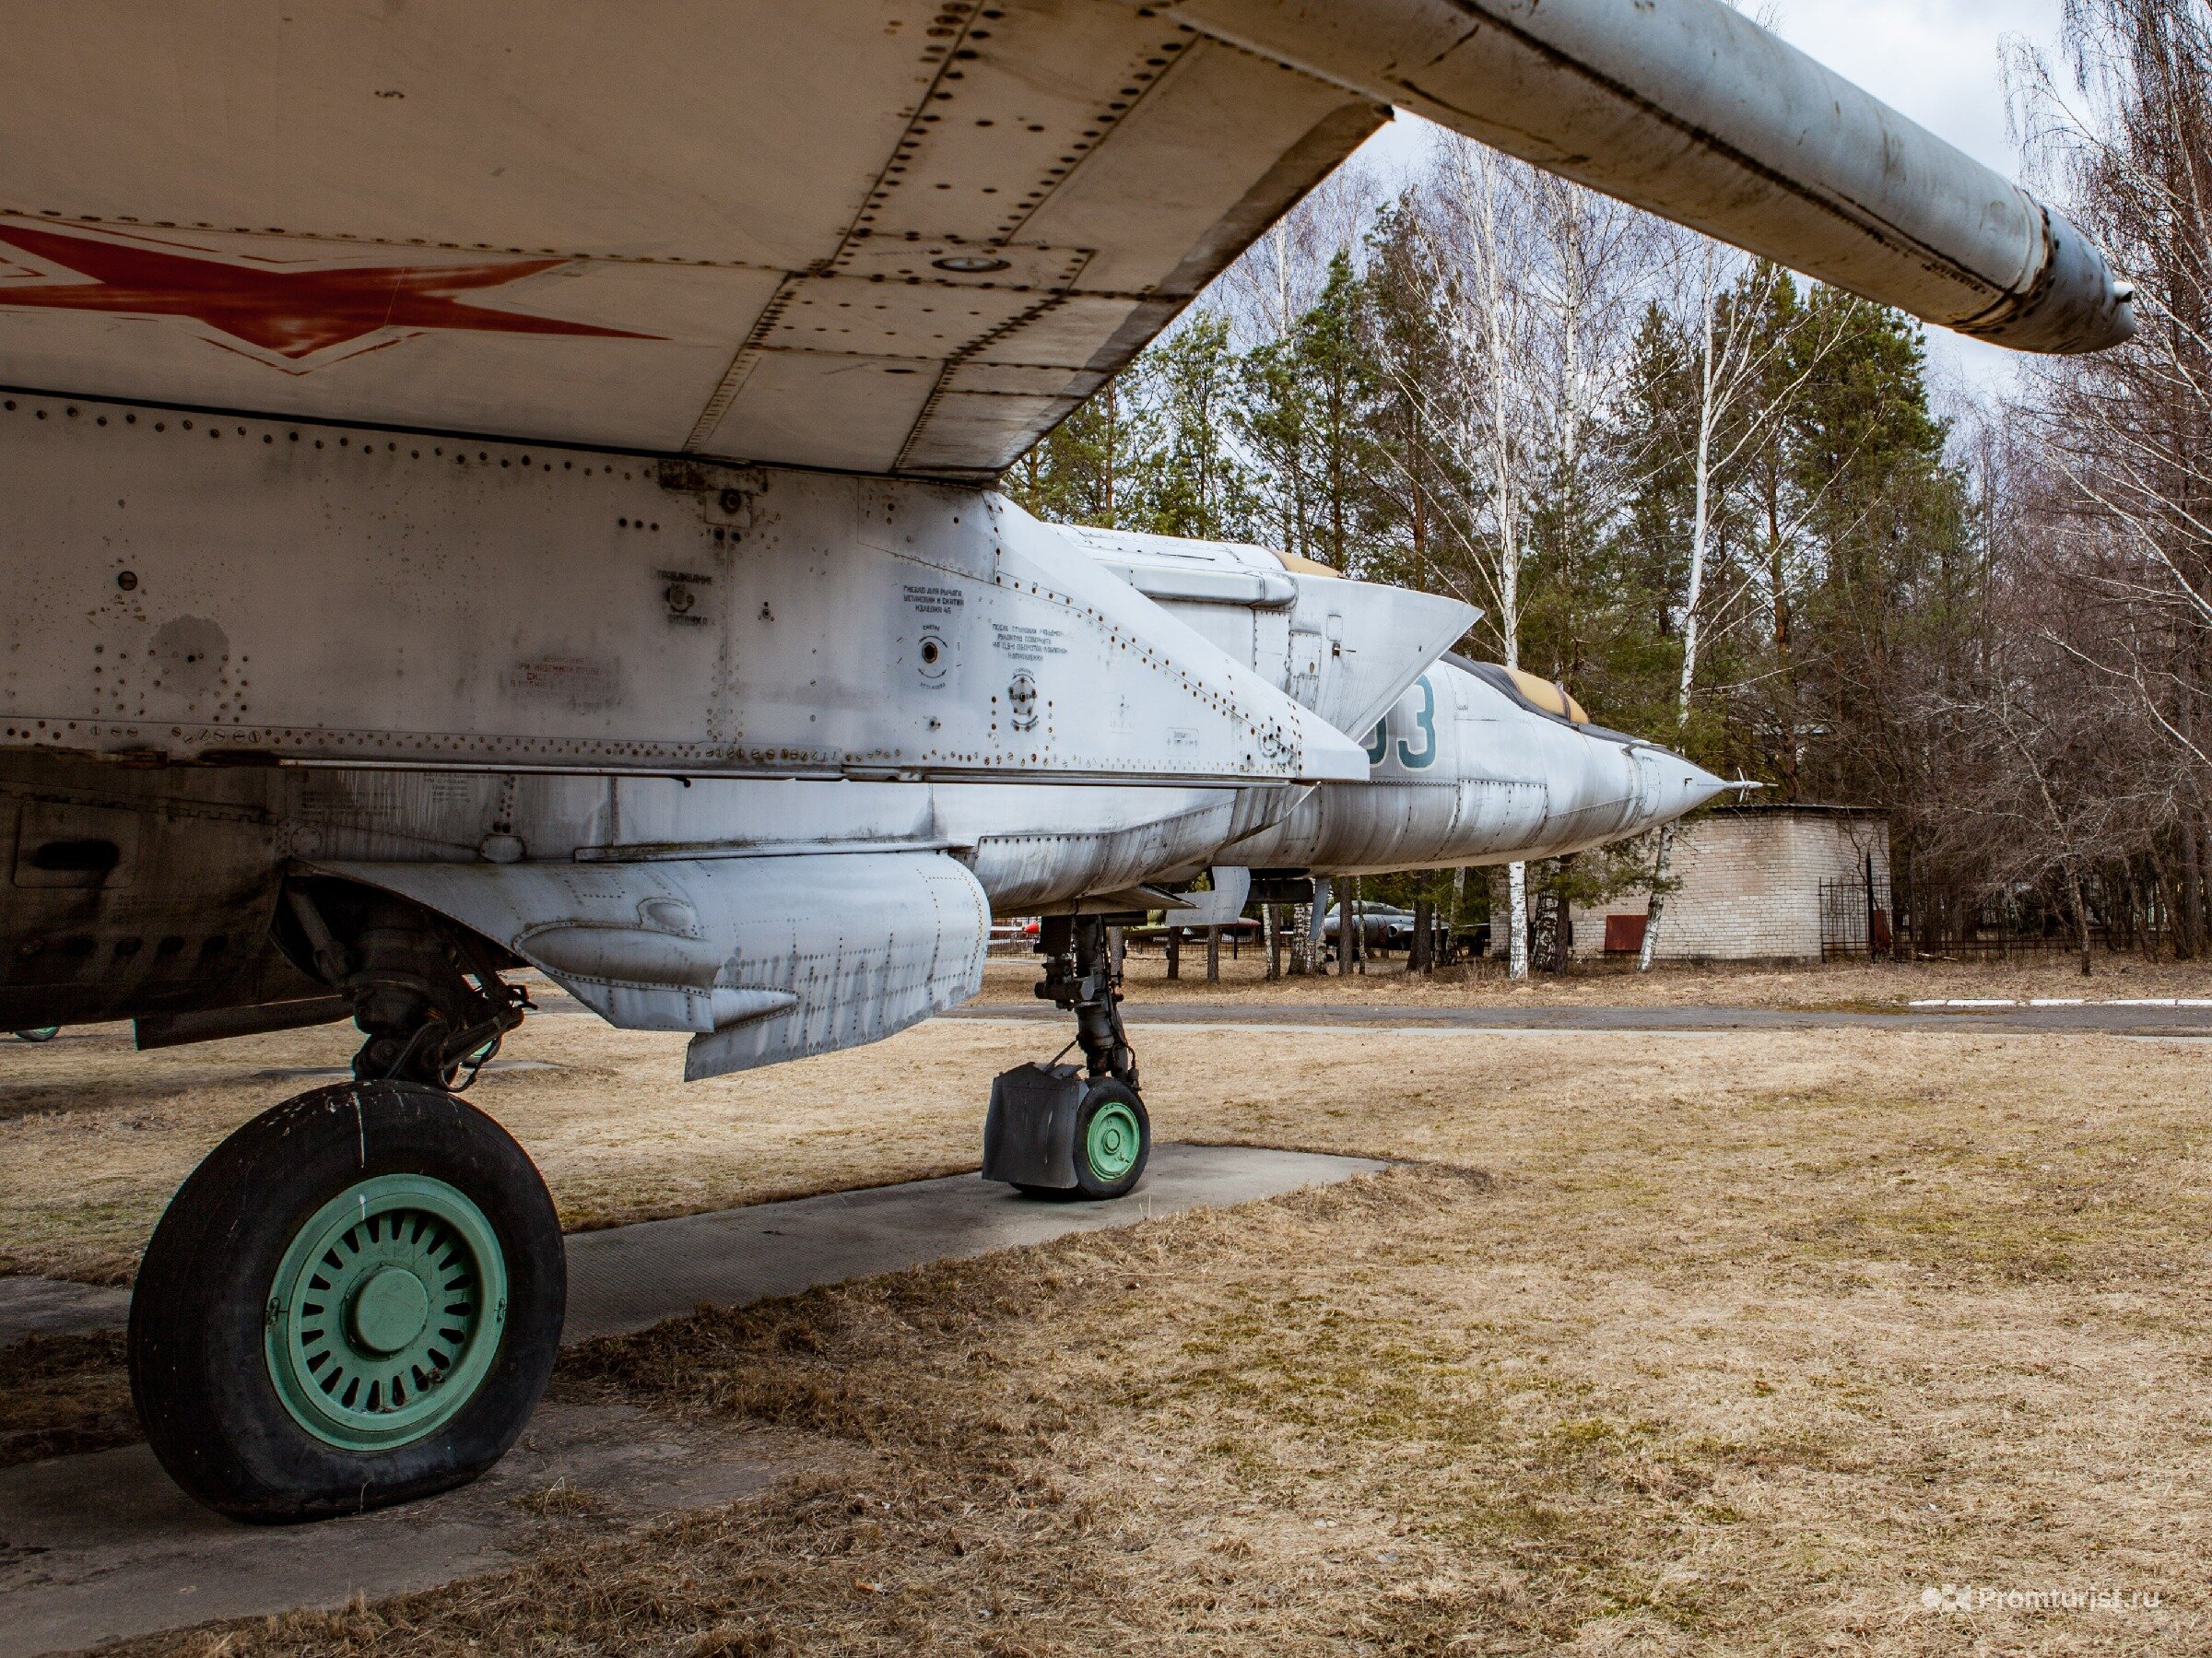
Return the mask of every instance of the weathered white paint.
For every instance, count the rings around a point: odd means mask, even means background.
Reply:
[[[1725,783],[1683,758],[1619,733],[1573,723],[1527,706],[1487,680],[1441,660],[1427,669],[1370,735],[1368,780],[1321,784],[1280,823],[1223,851],[1221,859],[1255,867],[1308,867],[1348,874],[1508,863],[1581,851],[1667,822],[1721,793]]]
[[[54,398],[0,399],[0,558],[11,573],[11,602],[0,615],[0,746],[164,758],[870,779],[1085,778],[1265,783],[1364,774],[1357,745],[1241,661],[1235,661],[1000,496],[957,486],[652,459]],[[1421,667],[1429,644],[1375,652],[1401,683]]]
[[[324,864],[317,870],[401,893],[506,945],[611,1022],[625,1029],[692,1030],[686,1076],[704,1077],[877,1041],[977,993],[988,939],[988,904],[972,875],[944,853],[904,852],[581,864]]]
[[[1146,15],[1089,0],[1014,0],[988,8],[893,0],[794,6],[781,0],[663,0],[614,11],[584,0],[431,0],[372,6],[89,0],[12,15],[0,108],[0,226],[203,262],[271,313],[313,312],[324,274],[396,270],[431,281],[494,265],[512,273],[459,297],[494,315],[365,324],[303,353],[159,304],[115,312],[0,306],[0,382],[120,397],[802,465],[989,479],[1117,370],[1250,241],[1386,117],[1375,102]],[[0,288],[86,279],[66,245],[0,245]],[[591,327],[592,335],[500,331],[499,313]]]
[[[2091,351],[2124,340],[2133,329],[2128,293],[2075,229],[2051,208],[1718,0],[1145,0],[1148,8],[1355,91],[1406,108],[1533,163],[1928,321],[2019,349]]]
[[[1476,607],[1448,597],[1388,585],[1347,580],[1304,561],[1292,564],[1265,547],[1143,534],[1058,526],[1103,567],[1154,600],[1214,644],[1350,736],[1361,738],[1403,696],[1419,673],[1468,631],[1481,614]]]

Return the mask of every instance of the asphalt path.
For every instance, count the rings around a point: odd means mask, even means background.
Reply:
[[[2212,1007],[2084,1003],[2080,1005],[1917,1008],[1890,1012],[1696,1005],[1653,1006],[1575,1005],[1441,1007],[1431,1004],[1158,1002],[1125,1001],[1122,1017],[1130,1026],[1518,1032],[1677,1033],[1840,1029],[2006,1034],[2100,1034],[2212,1039]],[[1063,1023],[1069,1016],[1046,1003],[972,1003],[940,1017]]]

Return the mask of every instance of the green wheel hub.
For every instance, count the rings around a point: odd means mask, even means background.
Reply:
[[[1125,1103],[1117,1099],[1105,1102],[1092,1114],[1086,1134],[1086,1155],[1091,1169],[1100,1181],[1111,1182],[1123,1177],[1136,1162],[1141,1146],[1142,1131],[1135,1112]]]
[[[508,1286],[504,1258],[495,1232],[478,1206],[454,1186],[425,1176],[385,1175],[359,1182],[319,1208],[294,1236],[269,1289],[265,1346],[271,1380],[288,1413],[311,1434],[346,1450],[384,1450],[427,1437],[469,1403],[492,1366],[504,1327]]]

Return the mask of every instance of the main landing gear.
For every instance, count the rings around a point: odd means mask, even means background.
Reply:
[[[1041,923],[1039,947],[1046,958],[1045,975],[1035,994],[1075,1014],[1086,1066],[1030,1064],[996,1077],[986,1123],[982,1174],[1035,1196],[1098,1200],[1120,1197],[1134,1189],[1143,1173],[1150,1150],[1150,1122],[1139,1094],[1137,1070],[1118,1010],[1121,997],[1103,917],[1047,917]]]
[[[291,895],[295,951],[353,999],[365,1041],[354,1062],[357,1080],[292,1098],[239,1129],[204,1161],[174,1196],[147,1247],[133,1296],[127,1347],[134,1399],[156,1456],[184,1489],[212,1509],[242,1521],[282,1523],[361,1511],[443,1490],[478,1476],[512,1446],[542,1394],[558,1351],[566,1298],[565,1258],[557,1216],[537,1170],[499,1124],[450,1092],[522,1018],[523,995],[501,982],[483,946],[425,912],[360,888]]]

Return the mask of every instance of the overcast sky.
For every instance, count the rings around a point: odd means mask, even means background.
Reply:
[[[2018,158],[2008,142],[1998,46],[2006,36],[2017,35],[2048,50],[2055,45],[2062,0],[1774,0],[1771,9],[1748,0],[1743,9],[1769,17],[1784,38],[2009,178],[2018,174]],[[1971,387],[1994,389],[2007,379],[2012,354],[1933,328],[1927,331],[1932,369],[1937,376],[1959,375]],[[1407,155],[1418,141],[1418,123],[1399,120],[1371,142],[1380,161]]]

